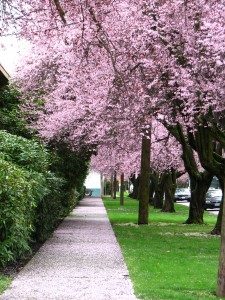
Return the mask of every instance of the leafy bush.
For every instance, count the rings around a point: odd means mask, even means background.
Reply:
[[[43,241],[47,239],[62,219],[67,215],[68,215],[69,211],[64,212],[64,208],[62,204],[62,200],[64,196],[62,191],[62,187],[65,183],[64,179],[56,177],[54,173],[48,172],[47,182],[48,190],[49,188],[49,193],[39,201],[37,206],[35,210],[35,215],[34,224],[35,230],[33,234],[34,239],[38,241]]]
[[[73,172],[78,159],[70,155],[61,157],[54,153],[49,153],[44,145],[34,140],[29,140],[19,136],[12,135],[4,131],[0,131],[0,167],[1,171],[0,180],[0,239],[1,243],[0,250],[0,263],[5,264],[9,261],[22,255],[29,247],[30,240],[43,241],[50,236],[52,232],[59,223],[76,205],[79,195],[76,190],[77,179],[74,179],[78,172]],[[56,172],[49,171],[50,168]]]
[[[9,133],[22,136],[24,137],[31,138],[32,134],[30,133],[26,127],[26,122],[21,118],[22,112],[19,107],[21,103],[20,99],[20,95],[18,91],[13,87],[5,86],[0,89],[0,130],[7,130]]]
[[[49,155],[46,149],[43,144],[34,140],[29,140],[20,136],[13,135],[4,131],[0,131],[0,150],[4,155],[4,160],[11,161],[27,169],[32,170],[43,173],[47,171],[49,167]]]
[[[31,235],[34,230],[33,222],[35,209],[39,200],[44,197],[47,190],[42,188],[45,182],[45,178],[40,175],[35,178],[34,174],[19,167],[10,162],[6,162],[0,156],[0,167],[1,171],[0,176],[0,184],[1,188],[0,193],[0,261],[1,265],[5,265],[10,261],[20,256],[27,250],[29,250],[29,243],[31,239]]]
[[[83,197],[83,183],[87,173],[89,157],[82,151],[79,153],[74,153],[64,144],[56,144],[52,147],[44,145],[35,135],[26,128],[26,123],[21,117],[19,94],[14,88],[8,87],[0,89],[0,265],[5,265],[9,262],[21,256],[30,249],[30,243],[36,241],[43,241],[48,238],[59,223],[76,205],[77,201]]]

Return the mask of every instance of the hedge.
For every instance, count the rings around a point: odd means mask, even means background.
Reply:
[[[62,169],[58,174],[49,170],[52,162],[48,151],[44,145],[38,141],[25,139],[19,136],[12,135],[4,131],[0,131],[0,264],[4,265],[22,255],[30,249],[30,243],[36,241],[43,241],[50,236],[52,232],[62,219],[75,207],[77,200],[77,193],[74,185],[69,183],[65,175],[60,177],[59,174],[63,175]],[[58,161],[65,165],[61,157]]]

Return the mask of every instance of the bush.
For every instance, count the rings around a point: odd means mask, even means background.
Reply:
[[[0,204],[0,265],[5,265],[12,260],[23,255],[25,251],[29,250],[31,241],[43,241],[48,238],[59,223],[75,206],[78,200],[83,197],[83,183],[87,173],[89,157],[82,151],[79,153],[74,153],[64,144],[57,143],[53,146],[48,148],[31,133],[26,127],[26,122],[21,117],[19,94],[14,88],[10,87],[0,88]]]
[[[43,189],[43,184],[45,183],[45,179],[40,175],[34,179],[34,174],[19,167],[10,162],[6,162],[0,156],[0,167],[1,171],[0,176],[0,187],[1,185],[0,195],[0,264],[5,265],[10,261],[15,259],[29,249],[29,243],[31,240],[31,236],[34,229],[33,222],[35,209],[39,200],[44,197],[47,189]]]
[[[0,193],[0,239],[1,243],[0,252],[0,263],[4,265],[9,261],[22,255],[29,247],[31,240],[38,241],[43,241],[49,237],[55,228],[64,217],[75,207],[80,195],[76,190],[76,186],[78,179],[74,178],[78,175],[77,172],[73,172],[77,164],[77,156],[70,155],[61,157],[54,153],[50,155],[46,148],[39,142],[10,134],[5,131],[0,131],[0,155],[1,161],[0,166],[1,170],[0,183],[1,188]],[[59,174],[49,171],[50,166]]]
[[[32,134],[30,133],[26,127],[26,121],[21,118],[22,112],[19,107],[21,103],[19,99],[20,95],[18,91],[13,87],[5,86],[0,89],[0,130],[7,130],[9,133],[22,136],[24,137],[31,138]]]
[[[43,241],[48,238],[59,223],[67,214],[64,213],[62,205],[62,197],[63,199],[62,187],[64,183],[64,180],[55,176],[54,174],[49,172],[47,179],[47,184],[49,191],[49,193],[39,201],[35,210],[35,215],[34,224],[35,230],[33,236],[36,241]]]
[[[38,172],[43,173],[47,171],[49,167],[49,155],[46,149],[43,144],[34,140],[29,140],[20,136],[13,135],[4,131],[0,131],[0,151],[4,157],[5,160],[10,161],[19,165],[29,170],[32,170]]]
[[[0,264],[4,265],[11,260],[13,260],[20,256],[29,249],[29,245],[36,229],[37,210],[41,203],[51,192],[51,173],[47,170],[49,165],[48,158],[48,152],[40,143],[10,134],[4,131],[0,131],[0,167],[1,171],[0,176],[0,239],[1,243],[0,248]]]

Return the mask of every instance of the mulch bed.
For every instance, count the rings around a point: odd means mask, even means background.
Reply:
[[[23,268],[31,259],[40,248],[43,244],[44,243],[35,243],[31,245],[31,247],[32,253],[28,252],[24,254],[24,257],[19,259],[16,261],[9,264],[5,267],[4,268],[0,268],[0,275],[15,277]]]

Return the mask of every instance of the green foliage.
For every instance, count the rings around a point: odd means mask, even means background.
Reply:
[[[20,94],[14,87],[10,87],[6,86],[0,89],[0,130],[7,130],[9,133],[14,134],[20,135],[26,137],[31,137],[31,135],[27,129],[26,126],[26,122],[21,118],[22,112],[19,106],[21,104],[19,98]]]
[[[89,166],[89,161],[90,157],[85,151],[75,152],[71,151],[66,144],[61,143],[54,147],[50,148],[51,154],[51,171],[57,174],[58,177],[61,177],[66,179],[65,183],[62,188],[65,196],[66,195],[63,199],[63,204],[66,208],[70,206],[71,210],[74,206],[74,199],[76,198],[80,199],[84,197],[85,192],[83,184],[87,175]]]
[[[1,187],[0,194],[0,263],[3,265],[23,254],[25,251],[29,250],[29,243],[31,239],[31,234],[34,229],[33,224],[34,212],[38,201],[45,195],[46,191],[42,186],[44,182],[44,178],[40,176],[38,177],[34,176],[34,174],[19,167],[10,162],[5,161],[0,156],[0,167],[1,171],[0,176],[0,185]]]
[[[62,191],[62,188],[65,182],[65,180],[61,178],[56,177],[54,173],[49,172],[47,179],[47,186],[49,190],[49,193],[39,201],[35,210],[35,215],[34,224],[35,230],[33,234],[33,238],[38,241],[43,241],[47,239],[51,234],[55,228],[64,217],[69,213],[69,209],[65,212],[62,202],[64,195]]]
[[[11,161],[27,169],[43,173],[47,171],[49,166],[49,155],[46,149],[43,144],[34,140],[29,140],[20,136],[10,134],[5,131],[0,131],[0,150],[4,155],[4,160]]]
[[[111,198],[105,198],[104,201],[109,217],[125,258],[134,287],[136,295],[141,299],[164,300],[162,299],[191,300],[201,299],[204,300],[217,299],[215,295],[218,264],[218,259],[220,238],[209,234],[216,221],[216,216],[210,214],[206,212],[205,220],[208,224],[200,225],[186,225],[181,223],[186,220],[188,213],[188,208],[175,203],[176,209],[176,213],[166,214],[150,207],[149,218],[149,225],[137,226],[138,201],[126,198],[124,207],[119,206],[119,201]]]
[[[83,184],[87,173],[89,157],[84,154],[86,152],[76,153],[72,152],[65,144],[57,144],[51,147],[45,145],[32,133],[26,129],[26,122],[20,117],[28,112],[21,112],[20,106],[19,93],[12,87],[0,88],[0,265],[5,265],[30,250],[30,242],[43,241],[50,236],[55,228],[59,223],[75,206],[84,193]],[[36,103],[39,107],[43,105],[43,101]],[[30,119],[36,117],[31,114]]]
[[[6,276],[1,276],[0,274],[0,294],[5,290],[7,289],[10,284],[12,280],[11,278]]]

